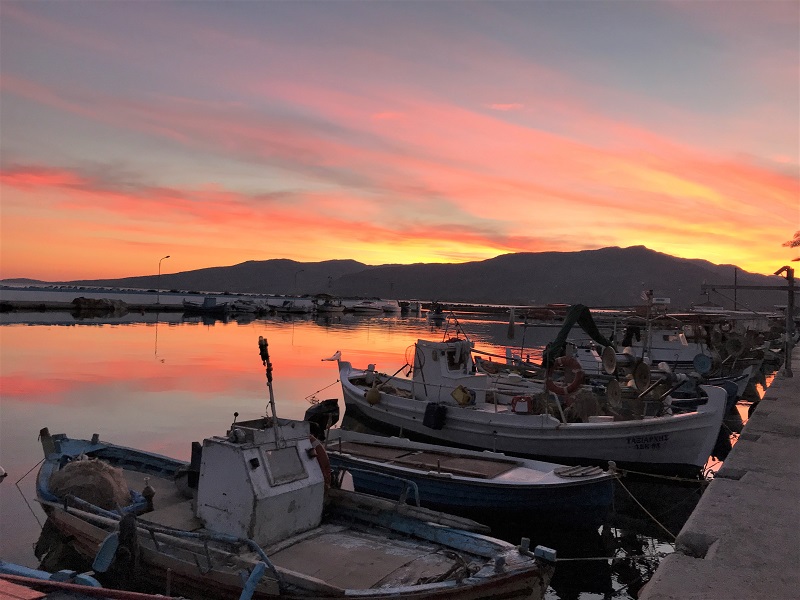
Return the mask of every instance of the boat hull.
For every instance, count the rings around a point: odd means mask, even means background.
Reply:
[[[562,526],[596,527],[604,523],[609,513],[613,497],[613,484],[610,480],[556,488],[539,489],[532,487],[520,489],[472,483],[464,484],[454,483],[445,477],[403,474],[390,470],[372,466],[367,469],[361,463],[330,453],[332,466],[351,472],[355,491],[390,499],[397,499],[407,491],[404,483],[394,478],[401,477],[417,486],[421,506],[462,515],[492,524],[498,519],[517,518],[521,515],[529,514]],[[412,494],[408,494],[408,503],[413,502]]]
[[[151,548],[141,548],[140,567],[137,579],[147,582],[146,587],[156,592],[168,588],[194,600],[218,600],[222,598],[236,599],[240,597],[242,590],[242,577],[236,569],[225,570],[213,568],[203,573],[204,566],[166,555]],[[399,597],[415,600],[478,600],[500,598],[524,598],[528,600],[542,600],[548,586],[544,582],[549,581],[552,575],[552,568],[545,569],[512,571],[483,585],[447,587],[442,586],[416,591],[405,589],[400,596],[390,590],[377,589],[372,593],[368,590],[361,590],[356,597],[367,600],[379,600]],[[109,531],[91,524],[59,508],[51,507],[46,511],[51,522],[69,541],[71,547],[88,560],[94,559]],[[341,597],[342,593],[315,590],[310,592],[280,593],[276,581],[263,581],[251,597],[257,600],[306,600]]]

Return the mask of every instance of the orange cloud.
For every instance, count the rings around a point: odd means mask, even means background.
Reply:
[[[7,167],[0,175],[4,203],[2,271],[4,276],[72,271],[74,277],[130,275],[153,270],[149,256],[183,255],[169,267],[180,270],[282,256],[303,260],[329,259],[330,252],[371,263],[475,260],[510,252],[639,244],[689,257],[719,256],[748,268],[771,273],[767,263],[783,262],[786,250],[770,240],[785,239],[798,227],[797,160],[780,144],[755,159],[735,154],[755,137],[784,139],[785,120],[768,115],[772,106],[760,105],[739,116],[693,113],[674,103],[540,63],[483,30],[469,36],[451,36],[443,47],[440,25],[420,24],[415,47],[448,60],[448,74],[464,71],[469,75],[439,83],[442,73],[433,61],[419,66],[414,78],[381,77],[410,68],[409,56],[365,51],[355,39],[320,68],[302,52],[286,56],[293,68],[307,59],[310,76],[297,79],[286,69],[265,65],[265,76],[255,76],[250,63],[228,63],[201,48],[203,60],[180,61],[181,81],[200,95],[170,87],[164,94],[122,95],[81,82],[41,83],[28,74],[4,73],[0,82],[5,95],[104,129],[109,138],[127,134],[166,156],[168,163],[122,184],[102,164],[88,171],[79,149],[69,159],[82,168],[47,168],[45,159],[29,167]],[[269,58],[281,49],[275,37],[231,33],[198,20],[155,19],[148,32],[172,34],[161,41],[201,39],[232,46],[243,54]],[[12,14],[28,26],[76,46],[85,31],[35,16]],[[157,49],[139,45],[127,49],[137,62]],[[153,20],[150,14],[131,14],[134,25]],[[36,239],[47,228],[49,252]],[[207,92],[209,72],[221,94]],[[347,64],[349,79],[330,65]],[[99,48],[114,41],[97,32]],[[479,14],[492,17],[497,9],[484,7]],[[356,26],[342,23],[344,38]]]

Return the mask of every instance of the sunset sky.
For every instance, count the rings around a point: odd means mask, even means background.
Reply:
[[[787,1],[365,1],[355,2],[1,1],[0,6],[0,195],[2,247],[0,278],[28,277],[53,281],[155,274],[162,256],[163,274],[279,257],[308,262],[351,258],[368,264],[473,261],[515,252],[564,251],[638,245],[680,257],[703,259],[769,275],[799,254],[784,245],[800,228],[800,1]]]

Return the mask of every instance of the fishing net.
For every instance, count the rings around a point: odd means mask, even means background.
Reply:
[[[127,506],[131,501],[131,496],[128,485],[121,469],[114,467],[103,461],[94,459],[85,459],[68,462],[63,468],[52,475],[49,484],[52,492],[60,497],[70,494],[106,510],[113,510],[119,507]]]

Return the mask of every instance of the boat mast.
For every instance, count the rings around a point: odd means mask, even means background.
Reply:
[[[279,431],[272,381],[273,380],[272,373],[273,367],[271,363],[268,351],[268,342],[263,336],[259,336],[258,344],[259,344],[260,355],[262,362],[266,367],[266,376],[269,393],[269,404],[265,412],[271,411],[272,417],[273,430],[275,433],[275,441],[278,442],[278,429]]]

